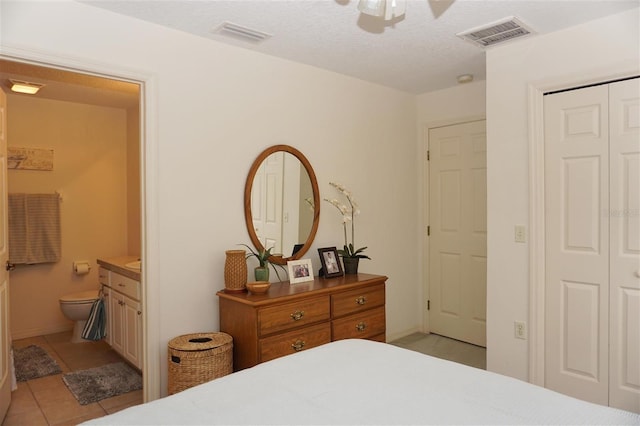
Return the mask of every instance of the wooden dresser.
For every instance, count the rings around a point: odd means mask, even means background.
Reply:
[[[227,293],[219,291],[220,330],[233,336],[234,355],[234,370],[240,370],[276,358],[336,340],[351,338],[363,338],[385,342],[385,314],[385,276],[358,274],[329,279],[317,278],[313,281],[291,285],[287,282],[273,283],[267,294],[257,295],[246,293]]]

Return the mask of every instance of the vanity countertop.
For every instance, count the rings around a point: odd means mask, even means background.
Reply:
[[[139,282],[141,274],[140,270],[132,269],[125,266],[128,263],[137,261],[141,258],[138,256],[123,256],[111,258],[103,259],[98,258],[97,261],[98,265],[104,268],[135,280]]]

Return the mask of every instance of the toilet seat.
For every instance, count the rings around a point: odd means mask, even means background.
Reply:
[[[62,303],[73,304],[78,304],[82,303],[93,302],[98,299],[98,295],[99,291],[97,290],[91,290],[87,291],[79,292],[70,294],[60,297],[59,301]]]

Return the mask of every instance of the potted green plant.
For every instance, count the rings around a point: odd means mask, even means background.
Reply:
[[[255,257],[259,262],[259,266],[255,267],[254,272],[254,276],[256,281],[269,281],[269,263],[272,266],[277,276],[279,281],[281,281],[278,271],[275,264],[270,262],[269,258],[272,256],[271,251],[273,247],[266,249],[262,248],[262,249],[256,251],[246,244],[241,244],[244,246],[250,251],[246,255],[246,259],[251,257]],[[284,269],[283,265],[277,265],[278,266]]]
[[[366,247],[355,249],[355,233],[354,218],[360,212],[358,207],[352,196],[352,193],[342,185],[334,182],[328,183],[344,195],[350,206],[341,203],[336,199],[324,199],[335,207],[336,207],[342,216],[345,243],[343,249],[338,250],[338,254],[342,257],[345,271],[346,274],[358,274],[359,259],[370,259],[370,257],[362,253],[368,248]],[[351,242],[348,241],[347,235],[347,223],[351,222]]]

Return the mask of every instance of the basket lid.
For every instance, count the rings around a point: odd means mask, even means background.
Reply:
[[[228,334],[221,332],[216,332],[214,333],[197,333],[182,335],[175,338],[169,341],[168,346],[172,349],[184,351],[200,351],[207,350],[228,344],[232,342],[232,337]]]

